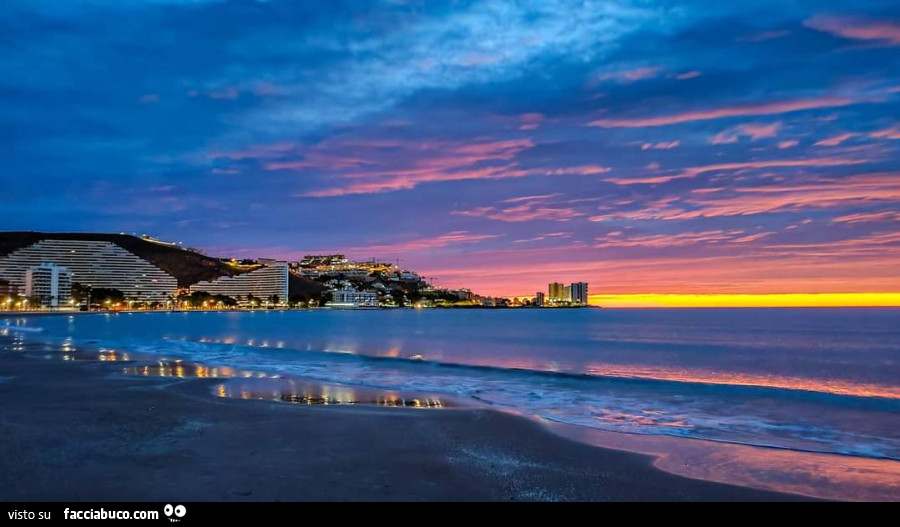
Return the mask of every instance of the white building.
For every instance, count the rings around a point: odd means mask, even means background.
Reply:
[[[69,270],[72,282],[95,288],[115,289],[122,292],[129,300],[164,301],[177,290],[177,278],[110,241],[98,241],[55,239],[44,239],[0,258],[0,277],[8,281],[22,292],[25,288],[27,270],[47,262],[52,262]]]
[[[333,292],[333,301],[326,305],[333,307],[351,307],[355,308],[362,307],[378,307],[378,297],[376,292],[363,292],[348,288]]]
[[[289,268],[286,262],[277,262],[250,272],[231,277],[222,277],[212,281],[203,281],[190,286],[190,292],[204,292],[214,295],[225,295],[233,298],[243,305],[248,303],[248,295],[255,297],[259,302],[264,303],[273,295],[278,297],[278,304],[288,303],[289,288]]]
[[[25,296],[30,297],[37,297],[43,307],[57,307],[67,304],[71,296],[72,283],[71,274],[67,268],[50,263],[45,263],[38,266],[29,268],[26,272],[25,285]]]

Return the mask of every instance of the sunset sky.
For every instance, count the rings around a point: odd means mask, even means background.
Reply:
[[[893,1],[758,1],[740,2],[621,0],[449,1],[7,0],[0,9],[0,141],[3,154],[0,230],[143,232],[203,249],[215,256],[298,258],[307,253],[342,252],[352,257],[394,259],[445,286],[469,287],[482,294],[523,295],[544,289],[549,281],[588,281],[596,302],[608,305],[636,303],[743,304],[744,295],[769,295],[773,304],[900,304],[900,3]]]

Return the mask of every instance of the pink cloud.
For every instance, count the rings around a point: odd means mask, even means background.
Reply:
[[[740,136],[748,136],[754,141],[765,138],[771,138],[777,136],[782,124],[781,121],[769,124],[759,124],[753,123],[740,125],[724,131],[720,132],[710,139],[710,144],[732,144],[738,142]]]
[[[860,213],[845,215],[833,218],[831,222],[840,223],[858,223],[881,222],[887,222],[900,221],[900,212],[896,211],[882,211],[884,212],[866,213]]]
[[[530,172],[534,174],[559,175],[594,175],[606,173],[611,171],[611,168],[597,165],[583,165],[579,166],[559,168],[555,169],[536,169]]]
[[[819,98],[779,101],[766,103],[727,107],[707,110],[700,110],[664,116],[630,119],[601,119],[590,122],[587,126],[595,126],[607,128],[634,128],[663,126],[687,122],[746,116],[773,115],[807,110],[848,106],[859,102],[852,99],[837,97],[821,97]]]
[[[453,231],[442,235],[426,237],[397,243],[367,245],[362,247],[355,248],[354,250],[361,253],[403,253],[434,250],[455,245],[468,244],[473,244],[500,237],[500,235],[488,234],[474,234],[467,231]]]
[[[838,135],[827,138],[828,139],[821,140],[815,143],[814,146],[825,146],[830,147],[837,146],[846,141],[854,137],[859,134],[851,133],[843,133]]]
[[[533,221],[537,220],[565,222],[586,215],[570,207],[565,207],[550,202],[560,194],[548,194],[543,195],[516,197],[501,202],[510,206],[502,207],[480,207],[468,210],[453,211],[452,214],[461,216],[481,218],[513,223]]]
[[[900,127],[892,127],[873,132],[868,135],[873,138],[886,139],[890,139],[895,140],[900,139]]]
[[[786,149],[794,147],[798,145],[800,141],[794,140],[786,140],[778,143],[777,146],[780,149]]]
[[[343,175],[348,178],[361,180],[344,186],[311,191],[296,195],[296,197],[310,197],[315,198],[334,197],[361,194],[371,194],[413,189],[419,185],[428,183],[484,179],[499,179],[525,177],[530,174],[526,171],[517,169],[512,165],[505,166],[458,170],[451,172],[445,172],[441,170],[428,168],[386,172],[382,174],[376,174],[368,173]]]
[[[900,241],[900,232],[877,232],[858,237],[834,241],[771,245],[766,247],[767,249],[784,250],[795,253],[803,253],[817,255],[828,254],[831,250],[846,257],[849,256],[871,254],[880,255],[897,253],[897,245]],[[885,253],[885,246],[893,246],[891,253]]]
[[[739,139],[737,134],[735,134],[728,132],[724,131],[718,133],[710,139],[710,144],[718,145],[725,144],[732,144],[737,143]]]
[[[539,235],[532,238],[515,240],[512,242],[517,244],[548,240],[552,239],[569,238],[572,236],[572,232],[555,232],[553,233],[548,233]]]
[[[866,20],[855,18],[827,16],[816,16],[805,21],[804,26],[847,39],[870,41],[878,41],[890,46],[900,46],[900,24],[890,21]]]
[[[513,160],[518,154],[533,147],[534,143],[527,139],[485,141],[471,144],[451,142],[395,143],[383,144],[376,148],[357,148],[362,160],[372,161],[360,170],[334,174],[343,183],[334,187],[307,192],[297,197],[326,197],[408,190],[425,183],[481,179],[517,178],[536,175],[595,175],[608,172],[608,167],[592,165],[552,168],[522,168]]]
[[[591,176],[609,172],[610,168],[597,165],[582,165],[563,167],[539,167],[524,169],[514,160],[520,153],[533,147],[534,143],[528,139],[491,140],[485,139],[471,143],[455,141],[423,141],[376,138],[338,138],[307,147],[293,143],[278,143],[258,145],[235,151],[213,151],[206,154],[210,159],[256,160],[268,171],[314,171],[333,180],[332,187],[297,194],[296,197],[328,197],[407,190],[426,183],[482,179],[516,178],[541,175],[548,176],[574,175]],[[538,119],[534,114],[523,119],[533,121]]]
[[[540,126],[545,119],[544,115],[540,113],[527,113],[519,116],[521,123],[519,127],[520,130],[534,130],[540,127]]]
[[[739,128],[741,132],[751,137],[752,140],[758,140],[758,139],[775,137],[778,133],[781,127],[782,122],[777,122],[770,124],[749,124],[740,126]]]
[[[562,194],[556,193],[552,193],[550,194],[533,195],[516,197],[507,199],[502,201],[502,203],[517,203],[525,201],[543,201],[558,197]]]
[[[695,70],[695,71],[686,72],[681,74],[676,75],[676,79],[679,80],[686,80],[695,78],[701,76],[700,72]]]
[[[640,210],[615,212],[588,218],[592,221],[599,222],[616,219],[645,220],[682,220],[706,217],[737,216],[808,209],[825,209],[875,203],[895,202],[900,201],[900,173],[873,173],[853,176],[826,182],[818,182],[799,185],[780,185],[738,188],[735,195],[703,199],[691,199],[667,198],[648,204]]]
[[[586,215],[568,207],[543,206],[531,204],[523,204],[500,209],[493,207],[483,207],[467,210],[455,211],[451,214],[463,216],[489,219],[498,221],[515,223],[539,220],[565,222]]]
[[[619,185],[652,184],[664,183],[679,179],[693,178],[705,173],[711,172],[771,168],[789,168],[793,167],[812,168],[818,168],[864,164],[869,160],[861,160],[825,157],[821,158],[743,162],[714,164],[685,168],[679,174],[642,178],[609,178],[604,180]]]
[[[653,67],[642,67],[631,69],[606,72],[596,75],[594,79],[594,84],[601,83],[607,81],[613,81],[623,83],[631,83],[655,77],[659,72],[661,68]]]
[[[613,232],[596,239],[595,248],[658,248],[679,247],[702,244],[737,243],[746,243],[758,240],[770,235],[772,233],[760,233],[748,235],[742,230],[710,230],[698,232],[686,232],[670,234],[634,235],[625,236],[620,232]]]
[[[374,164],[371,161],[351,156],[332,155],[318,152],[312,152],[307,155],[306,159],[298,161],[272,162],[265,164],[265,169],[270,171],[285,170],[295,170],[307,168],[325,168],[333,170],[351,169]]]
[[[680,140],[672,140],[674,141],[651,143],[643,143],[640,148],[643,150],[653,149],[658,150],[666,150],[678,147],[680,144]]]

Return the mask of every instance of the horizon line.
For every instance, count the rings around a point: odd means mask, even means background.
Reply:
[[[714,293],[709,294],[653,293],[597,294],[589,295],[589,305],[594,306],[616,308],[689,308],[774,307],[900,307],[900,292],[883,292],[881,293],[756,293],[736,294]]]

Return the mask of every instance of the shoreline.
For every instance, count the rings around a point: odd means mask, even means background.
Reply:
[[[274,401],[308,405],[346,405],[349,399],[363,412],[371,406],[404,406],[438,408],[475,408],[501,413],[536,424],[556,437],[618,452],[648,456],[652,466],[676,476],[816,499],[867,501],[897,501],[900,497],[900,461],[847,454],[831,453],[694,438],[610,431],[542,419],[538,416],[493,406],[443,393],[437,394],[398,392],[399,388],[367,388],[351,384],[343,384],[339,377],[323,382],[296,376],[282,376],[271,370],[243,370],[210,362],[194,363],[190,354],[144,353],[136,354],[126,348],[104,349],[95,341],[87,340],[76,349],[70,341],[53,343],[24,331],[9,331],[10,342],[26,355],[34,356],[33,350],[41,348],[41,357],[83,363],[87,360],[117,362],[131,370],[144,369],[144,374],[133,371],[128,374],[149,377],[167,377],[170,382],[191,382],[193,378],[216,378],[217,396],[270,402]],[[280,385],[281,381],[290,381],[288,388]],[[385,391],[394,401],[385,401]]]
[[[454,307],[428,307],[422,308],[402,307],[350,308],[345,309],[324,307],[306,308],[250,309],[207,309],[139,310],[103,310],[83,311],[78,310],[36,311],[0,311],[0,318],[88,315],[187,313],[245,313],[268,312],[315,312],[319,311],[362,312],[413,311],[458,311],[479,310],[502,311],[524,311],[528,312],[543,311],[563,311],[580,310],[614,312],[619,311],[747,311],[758,311],[781,310],[787,311],[812,310],[900,310],[900,306],[752,306],[698,307],[694,306],[674,307],[665,307],[644,306],[640,307],[604,306],[589,306],[541,308],[531,307],[492,307],[476,306]]]
[[[81,360],[52,360],[4,350],[0,354],[0,402],[6,410],[0,420],[0,449],[18,454],[0,459],[0,499],[7,501],[54,500],[115,501],[158,500],[523,500],[632,501],[655,500],[713,501],[804,500],[802,496],[763,491],[677,476],[654,467],[655,457],[596,447],[561,437],[532,420],[489,409],[424,409],[293,404],[216,397],[213,392],[222,379],[123,376],[122,366],[140,364]]]

